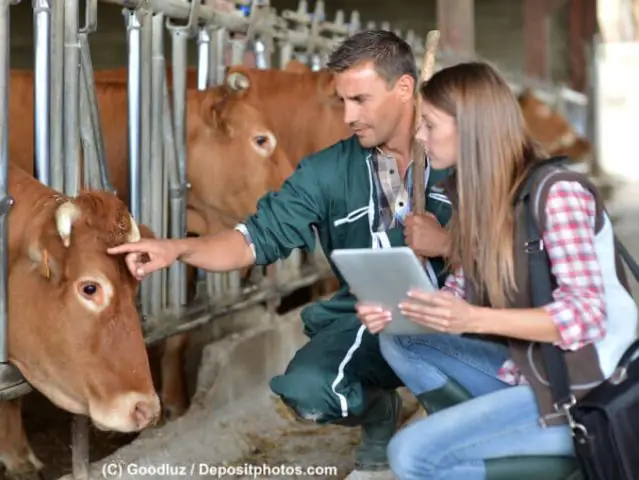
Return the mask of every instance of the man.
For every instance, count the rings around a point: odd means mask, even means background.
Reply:
[[[112,249],[113,254],[128,252],[127,262],[134,273],[140,277],[179,260],[210,271],[230,271],[254,264],[265,265],[287,257],[294,248],[314,249],[315,228],[325,254],[336,248],[383,248],[405,244],[405,235],[420,255],[430,258],[428,272],[441,286],[445,277],[443,258],[448,246],[447,232],[440,226],[449,220],[450,205],[440,193],[433,193],[426,203],[431,214],[409,219],[410,231],[401,224],[410,208],[412,174],[409,169],[414,120],[414,95],[417,79],[415,62],[409,45],[390,31],[368,31],[351,36],[333,53],[327,66],[334,72],[337,93],[344,103],[344,121],[352,128],[354,135],[304,159],[278,193],[269,193],[259,201],[256,213],[234,229],[210,237],[169,240],[146,240]],[[356,453],[356,469],[369,471],[387,469],[386,447],[396,429],[402,402],[395,390],[401,383],[379,353],[377,337],[369,333],[354,314],[355,301],[338,273],[343,288],[332,298],[304,308],[301,318],[310,341],[297,352],[284,373],[273,378],[269,386],[298,417],[317,422],[362,427],[362,441]],[[448,175],[448,171],[428,171],[427,193]],[[148,253],[150,261],[144,265],[137,261],[139,253]],[[413,239],[426,239],[426,249],[419,249]]]

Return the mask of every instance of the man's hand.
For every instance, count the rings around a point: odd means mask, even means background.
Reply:
[[[407,214],[404,224],[404,228],[405,242],[417,255],[425,258],[442,256],[447,257],[449,253],[450,243],[449,234],[446,229],[441,226],[436,218],[432,213],[416,214]]]
[[[169,266],[177,260],[179,253],[176,243],[172,240],[166,239],[143,239],[137,242],[127,243],[111,248],[107,249],[108,253],[114,255],[126,253],[125,261],[132,275],[140,281],[144,276]],[[145,253],[149,260],[148,262],[143,262],[142,259]]]

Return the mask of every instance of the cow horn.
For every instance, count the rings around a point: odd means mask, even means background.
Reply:
[[[248,78],[245,74],[238,72],[233,72],[228,76],[227,81],[227,85],[232,89],[238,91],[247,89],[250,85],[250,82]]]
[[[65,247],[69,247],[70,243],[70,237],[73,223],[80,217],[81,211],[78,206],[70,201],[67,201],[60,206],[56,211],[55,216],[57,230],[62,240]]]
[[[127,237],[127,242],[131,243],[133,242],[137,242],[141,240],[141,235],[139,229],[139,228],[132,215],[129,214],[130,218],[130,223],[131,227]]]

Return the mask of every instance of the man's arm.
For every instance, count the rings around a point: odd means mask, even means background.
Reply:
[[[227,230],[213,236],[192,237],[174,240],[178,260],[191,265],[208,271],[223,272],[241,269],[253,265],[255,258],[253,251],[241,233],[236,230]]]
[[[294,248],[315,249],[315,236],[312,226],[323,218],[325,200],[317,179],[318,175],[309,163],[312,157],[307,157],[300,164],[296,170],[284,183],[280,191],[267,193],[259,200],[256,213],[235,228],[216,235],[175,240],[179,260],[197,267],[212,271],[229,271],[247,267],[254,264],[265,265],[287,257]]]

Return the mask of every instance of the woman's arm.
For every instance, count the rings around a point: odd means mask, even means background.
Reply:
[[[523,339],[551,342],[566,350],[575,350],[605,336],[605,309],[603,279],[595,248],[594,222],[596,213],[593,195],[577,182],[559,181],[549,191],[546,207],[546,227],[543,237],[544,243],[558,287],[553,292],[553,302],[543,308],[529,309],[474,309],[477,328],[483,332]]]

